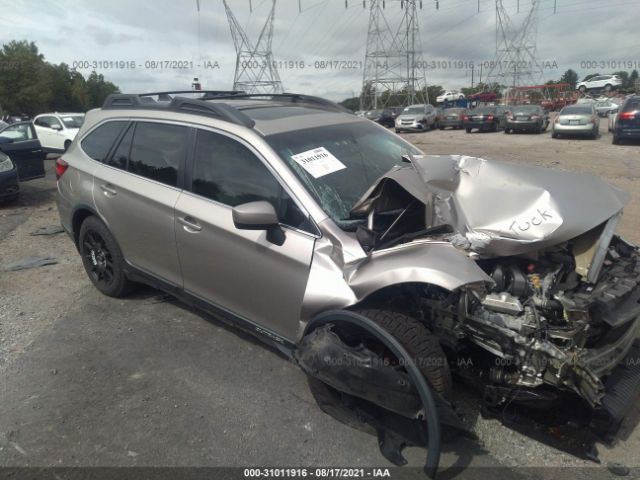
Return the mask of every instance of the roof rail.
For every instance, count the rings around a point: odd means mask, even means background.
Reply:
[[[105,100],[102,109],[139,109],[168,110],[178,112],[196,114],[213,117],[250,128],[253,128],[256,122],[240,111],[223,103],[208,102],[198,98],[190,98],[178,96],[171,98],[171,94],[191,92],[194,91],[185,91],[181,92],[162,92],[142,94],[110,94]],[[157,101],[149,97],[156,96],[168,96],[167,101]],[[224,98],[232,98],[233,96],[226,93]]]
[[[253,98],[258,99],[263,98],[273,100],[279,100],[288,101],[294,104],[306,104],[306,105],[319,107],[323,109],[343,113],[348,113],[353,114],[352,111],[332,101],[319,97],[293,93],[271,94],[255,94],[238,93],[231,95],[222,95],[210,96],[206,95],[201,99],[206,100],[235,99],[249,99]]]

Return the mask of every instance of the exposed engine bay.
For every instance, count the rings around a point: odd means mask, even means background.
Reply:
[[[536,168],[522,181],[522,167],[490,162],[472,157],[446,156],[426,156],[406,159],[411,165],[394,169],[375,183],[351,212],[364,220],[354,233],[364,250],[373,253],[417,242],[448,242],[478,265],[491,281],[450,291],[423,285],[405,286],[402,295],[411,297],[412,315],[424,321],[459,365],[458,374],[481,386],[486,400],[495,405],[508,403],[516,396],[544,408],[560,391],[571,392],[583,399],[594,410],[606,412],[608,429],[616,428],[630,407],[640,386],[640,365],[636,365],[635,343],[640,331],[640,255],[637,248],[613,234],[628,196],[590,176],[581,191],[567,192],[562,183],[566,172],[540,174]],[[577,208],[570,198],[584,204]]]

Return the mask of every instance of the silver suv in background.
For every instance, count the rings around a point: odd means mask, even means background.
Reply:
[[[97,289],[109,296],[122,297],[139,282],[148,283],[250,332],[286,354],[306,372],[312,392],[322,409],[348,424],[378,435],[382,455],[400,465],[404,445],[428,445],[430,472],[437,463],[439,425],[455,430],[465,429],[452,406],[452,371],[477,389],[486,408],[501,412],[512,404],[545,411],[565,401],[590,413],[592,426],[602,434],[614,432],[637,400],[640,382],[640,348],[635,342],[640,330],[640,265],[638,249],[613,233],[629,195],[590,175],[490,161],[463,155],[426,155],[397,135],[326,100],[294,94],[264,96],[203,91],[194,99],[169,91],[159,103],[153,95],[111,95],[101,109],[90,111],[76,139],[57,164],[58,206],[62,224],[77,247],[87,274]],[[420,116],[430,109],[419,105]]]
[[[404,131],[424,131],[428,129],[435,129],[437,126],[437,112],[435,106],[428,104],[416,104],[405,107],[401,113],[395,118],[395,129],[396,133]]]

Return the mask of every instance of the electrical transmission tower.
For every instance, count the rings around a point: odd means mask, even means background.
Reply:
[[[400,23],[394,28],[389,22],[385,10],[385,0],[370,0],[370,9],[366,51],[360,106],[361,110],[382,108],[391,102],[400,105],[407,105],[427,102],[426,85],[417,13],[418,5],[422,6],[422,2],[417,0],[388,1],[400,6],[402,13]]]
[[[526,85],[536,85],[541,83],[543,79],[543,71],[537,56],[537,29],[540,0],[531,0],[530,7],[521,25],[516,27],[503,5],[503,0],[496,0],[496,49],[495,60],[486,79],[488,83],[496,83],[509,88],[514,88]]]
[[[272,7],[256,43],[254,46],[229,7],[226,0],[223,0],[224,5],[234,43],[237,56],[234,78],[233,89],[243,91],[247,93],[282,93],[283,89],[281,81],[273,59],[272,49],[273,29],[276,1],[272,0]]]

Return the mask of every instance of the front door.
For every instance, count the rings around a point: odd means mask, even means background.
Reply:
[[[200,129],[197,133],[192,173],[176,205],[176,238],[186,291],[250,322],[256,327],[290,339],[295,339],[299,324],[301,305],[308,278],[315,238],[309,220],[270,170],[254,151],[240,141],[225,135]],[[280,247],[267,240],[265,231],[240,230],[235,227],[232,218],[232,207],[256,200],[266,200],[273,204],[279,216],[286,238]]]
[[[40,143],[36,136],[35,130],[33,126],[30,122],[20,122],[7,127],[0,132],[0,150],[9,156],[16,164],[20,181],[24,181],[45,176],[44,161],[46,155],[41,147]]]

